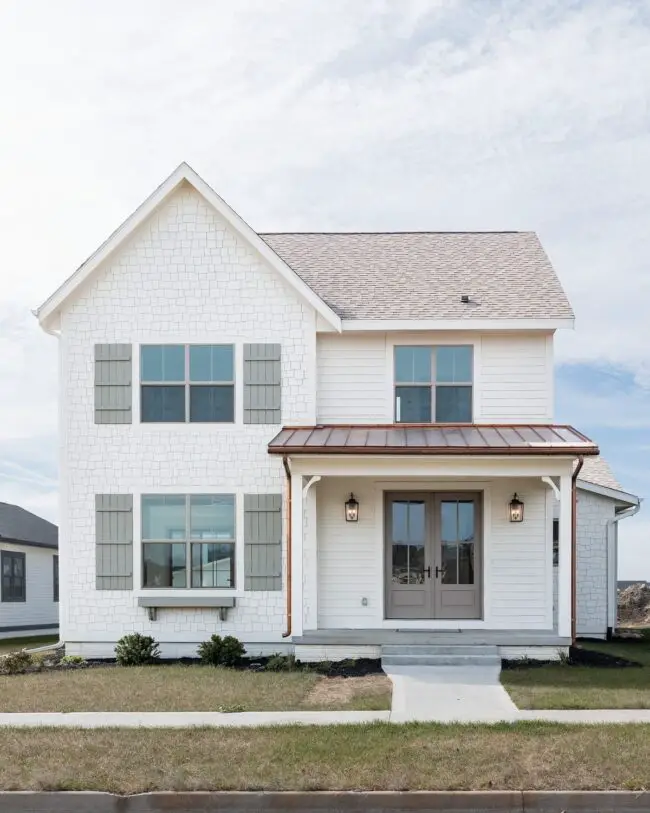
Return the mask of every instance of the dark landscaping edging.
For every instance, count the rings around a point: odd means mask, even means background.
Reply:
[[[650,811],[650,796],[643,791],[635,792],[622,791],[578,792],[547,791],[425,792],[313,792],[254,793],[242,792],[146,793],[127,797],[95,792],[0,792],[0,810],[5,813],[132,813],[206,813],[213,810],[222,813],[255,813],[262,811],[301,813],[405,813],[412,811],[451,811],[455,813],[617,813]]]

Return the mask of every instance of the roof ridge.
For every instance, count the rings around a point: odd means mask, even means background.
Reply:
[[[458,235],[470,234],[475,235],[486,234],[484,235],[505,234],[535,234],[534,230],[410,230],[388,231],[371,231],[354,230],[350,231],[282,231],[258,232],[258,236],[262,237],[266,236],[307,235],[329,236],[360,235],[376,236],[383,235],[413,235],[417,234]]]

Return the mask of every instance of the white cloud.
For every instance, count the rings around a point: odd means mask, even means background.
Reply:
[[[0,370],[12,396],[0,405],[0,438],[50,437],[55,430],[54,340],[38,334],[27,316],[182,159],[188,160],[255,228],[436,229],[532,228],[540,232],[578,314],[578,332],[558,338],[559,359],[624,364],[647,387],[650,293],[646,262],[650,252],[650,135],[647,122],[650,99],[650,3],[646,0],[594,0],[588,3],[445,0],[332,0],[322,4],[295,0],[195,0],[181,5],[173,0],[117,0],[105,6],[74,0],[6,0],[0,7],[0,73],[3,77],[3,126],[0,130],[0,216],[3,300],[16,306],[0,325]],[[624,402],[629,425],[647,425],[635,402]]]

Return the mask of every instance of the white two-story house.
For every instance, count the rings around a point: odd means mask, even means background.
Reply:
[[[69,652],[109,658],[119,637],[134,630],[155,636],[166,656],[194,655],[197,644],[215,633],[238,635],[252,654],[293,650],[303,660],[380,655],[382,645],[491,644],[503,655],[557,655],[580,629],[580,534],[574,523],[580,473],[599,448],[577,429],[553,423],[553,340],[556,329],[573,328],[574,313],[535,234],[528,233],[257,234],[190,168],[183,163],[36,312],[42,328],[58,337],[60,355],[61,635]],[[597,567],[592,568],[592,530],[582,543],[586,599],[596,635],[613,626],[611,600],[616,523],[638,506],[637,498],[593,481],[584,494],[607,502],[597,521]]]

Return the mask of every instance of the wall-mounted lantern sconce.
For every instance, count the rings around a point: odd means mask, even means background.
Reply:
[[[357,522],[359,515],[359,503],[355,498],[353,493],[351,493],[349,498],[345,504],[345,518],[347,522]]]
[[[524,503],[518,499],[516,492],[509,504],[509,518],[510,522],[522,522],[524,517]]]

